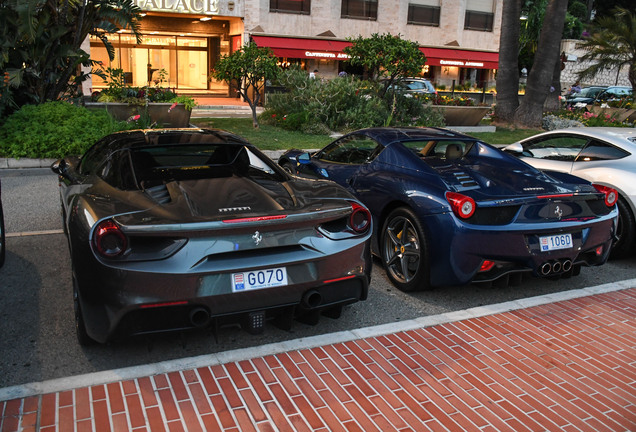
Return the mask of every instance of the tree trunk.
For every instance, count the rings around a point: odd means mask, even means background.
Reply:
[[[540,128],[542,120],[544,103],[550,91],[555,65],[560,60],[560,43],[564,25],[568,0],[550,0],[547,6],[544,20],[533,65],[528,78],[526,93],[515,115],[515,124],[520,127]]]
[[[513,122],[515,112],[518,107],[519,103],[518,93],[519,89],[519,70],[518,63],[520,24],[520,19],[521,0],[503,1],[502,18],[502,24],[500,37],[499,64],[499,68],[497,72],[496,84],[497,96],[495,110],[495,114],[498,121],[509,123]]]
[[[560,103],[561,88],[561,84],[560,80],[561,72],[562,56],[557,62],[556,62],[553,73],[551,86],[544,105],[544,111],[551,112],[559,110],[561,106]]]

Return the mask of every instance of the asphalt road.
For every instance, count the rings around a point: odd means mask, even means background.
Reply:
[[[341,318],[336,320],[323,317],[316,327],[296,322],[290,333],[267,324],[264,335],[253,336],[236,328],[224,328],[216,335],[210,330],[148,336],[101,346],[81,347],[76,343],[72,308],[70,265],[66,240],[61,231],[57,178],[47,169],[0,170],[7,237],[7,260],[0,274],[0,388],[20,384],[218,352],[234,349],[256,347],[262,344],[284,341],[432,315],[621,280],[636,278],[636,257],[593,268],[584,268],[579,276],[565,280],[526,279],[520,286],[507,288],[486,288],[474,285],[441,289],[407,295],[395,289],[388,281],[377,261],[368,300],[347,307]]]

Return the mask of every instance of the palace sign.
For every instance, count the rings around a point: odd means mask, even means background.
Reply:
[[[204,14],[213,15],[219,13],[219,0],[132,0],[141,10],[149,12],[165,12],[189,14]]]

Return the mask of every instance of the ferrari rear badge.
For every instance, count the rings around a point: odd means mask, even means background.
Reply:
[[[262,235],[258,232],[260,231],[256,231],[254,235],[252,235],[252,238],[257,246],[259,245],[262,240]]]

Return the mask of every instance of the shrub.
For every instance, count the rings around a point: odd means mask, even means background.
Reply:
[[[110,133],[131,128],[126,122],[114,122],[105,110],[91,110],[64,102],[48,102],[40,105],[25,105],[6,119],[0,130],[0,155],[4,157],[21,158],[59,158],[69,155],[80,155],[95,141]]]
[[[343,76],[329,80],[310,79],[304,71],[298,69],[286,71],[280,76],[277,84],[286,88],[288,92],[271,95],[268,100],[265,111],[260,118],[261,122],[294,130],[337,131],[342,132],[368,127],[398,125],[420,125],[424,122],[431,126],[443,126],[443,118],[424,106],[424,100],[416,96],[387,92],[384,98],[380,97],[380,86],[374,82],[360,80],[352,76]]]
[[[554,115],[547,115],[542,120],[542,129],[549,131],[559,129],[569,128],[574,127],[582,127],[585,125],[577,120],[572,119],[568,118],[564,118]]]

